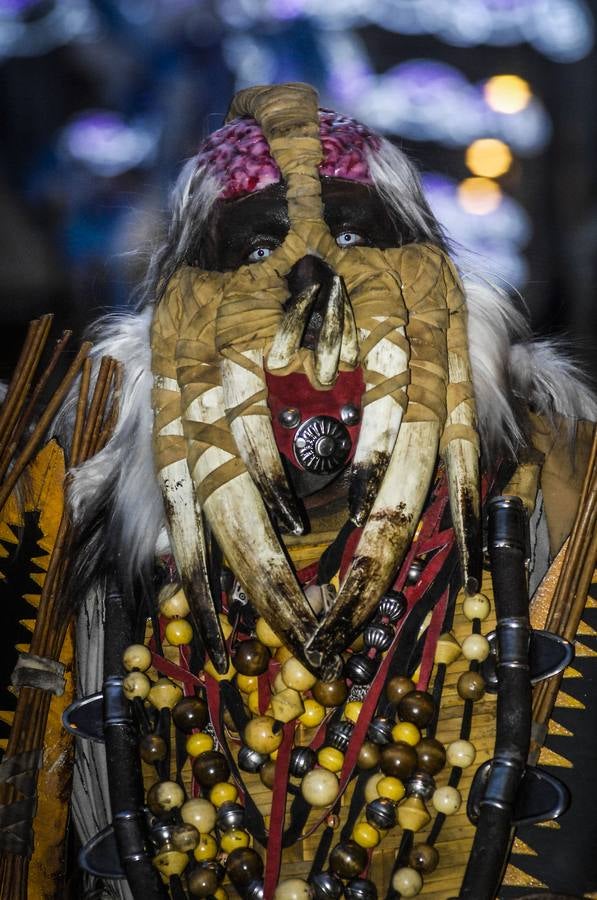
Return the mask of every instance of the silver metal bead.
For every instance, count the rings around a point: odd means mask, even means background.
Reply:
[[[350,721],[339,721],[330,725],[327,730],[325,743],[344,753],[347,749],[354,726]]]
[[[388,649],[392,642],[394,635],[393,629],[382,624],[371,624],[364,629],[363,638],[365,647],[374,649],[379,652],[383,652],[384,650]]]
[[[222,831],[226,831],[243,828],[245,821],[245,811],[243,806],[235,802],[229,801],[221,805],[218,809],[216,823],[218,828]]]
[[[309,884],[313,890],[314,900],[338,900],[342,893],[343,889],[343,884],[332,872],[321,872],[311,878]]]
[[[368,879],[360,878],[356,878],[349,881],[344,890],[344,895],[347,900],[377,900],[377,889],[374,883]]]
[[[317,761],[317,754],[309,747],[300,746],[293,749],[290,757],[289,770],[292,775],[296,777],[301,778],[314,768]]]
[[[339,471],[344,466],[352,448],[352,443],[349,433],[343,423],[330,416],[320,415],[311,418],[301,424],[294,437],[293,446],[295,457],[299,465],[304,469],[315,474],[326,475]]]
[[[431,775],[423,771],[417,771],[405,783],[407,797],[418,797],[423,800],[429,800],[432,796],[436,787],[435,781]]]
[[[404,614],[407,607],[406,599],[403,593],[399,591],[388,591],[380,601],[378,609],[378,615],[382,618],[386,618],[391,622],[397,622]]]
[[[252,773],[257,773],[261,767],[269,758],[269,756],[260,753],[252,749],[245,745],[243,745],[239,751],[238,756],[238,766],[244,771]]]
[[[356,684],[369,684],[373,678],[378,668],[378,661],[369,657],[365,654],[361,653],[355,653],[349,657],[344,666],[344,670],[346,677]]]
[[[347,404],[340,409],[340,416],[343,423],[348,426],[355,426],[360,420],[360,410],[352,404]]]
[[[392,740],[392,723],[387,717],[376,717],[371,722],[367,733],[370,740],[374,743],[380,745],[384,745],[390,743]]]
[[[368,822],[375,827],[385,830],[393,828],[397,820],[395,804],[389,799],[384,797],[379,797],[367,804],[366,809],[366,817]]]
[[[424,563],[421,559],[415,558],[412,561],[409,567],[407,577],[407,584],[412,585],[416,584],[419,580],[422,574],[424,567]]]
[[[281,411],[278,415],[278,420],[283,427],[290,429],[297,427],[301,420],[300,410],[294,407],[290,407]]]

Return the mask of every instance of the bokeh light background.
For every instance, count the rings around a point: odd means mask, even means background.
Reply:
[[[0,149],[0,294],[2,301],[2,375],[11,367],[26,321],[44,311],[56,311],[58,324],[80,331],[97,313],[129,304],[167,200],[168,189],[183,161],[194,153],[201,138],[221,124],[233,91],[251,84],[302,80],[317,86],[322,104],[355,116],[396,141],[422,168],[428,200],[466,261],[526,298],[536,331],[568,334],[590,369],[597,326],[597,193],[594,161],[597,155],[597,94],[594,5],[582,0],[105,0],[0,0],[0,113],[4,133]]]

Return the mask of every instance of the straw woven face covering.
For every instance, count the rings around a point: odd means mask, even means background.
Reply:
[[[437,246],[416,243],[399,248],[339,247],[324,220],[318,166],[322,158],[316,93],[308,85],[292,84],[247,89],[236,96],[228,118],[247,116],[257,120],[286,185],[290,227],[285,240],[263,262],[222,273],[184,267],[173,276],[155,312],[152,334],[156,464],[163,490],[173,549],[187,593],[196,598],[195,609],[223,667],[223,642],[210,604],[201,517],[205,515],[234,573],[266,620],[313,670],[329,674],[337,664],[337,655],[370,615],[412,539],[440,450],[446,460],[465,582],[470,590],[477,590],[478,444],[466,335],[466,313],[460,281],[451,261]],[[271,517],[297,533],[302,525],[283,471],[269,419],[265,369],[277,375],[303,371],[316,391],[332,388],[339,371],[362,367],[366,386],[361,433],[352,469],[351,515],[364,530],[332,611],[317,621],[286,558]],[[306,254],[322,258],[336,274],[316,349],[300,347],[300,339],[313,297],[306,292],[289,303],[288,272]]]

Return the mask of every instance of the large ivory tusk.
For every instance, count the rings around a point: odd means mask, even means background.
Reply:
[[[228,667],[228,656],[216,607],[212,595],[208,577],[207,558],[201,513],[198,507],[186,459],[172,462],[159,470],[158,477],[162,493],[171,546],[179,574],[190,609],[192,620],[217,671],[224,674]],[[165,424],[155,435],[183,437],[183,428],[180,416]],[[179,386],[174,379],[156,376],[154,383],[157,390],[179,393]]]
[[[403,414],[403,408],[390,393],[364,405],[361,428],[352,468],[349,495],[349,506],[352,521],[359,526],[363,526],[380,488],[395,444]],[[406,339],[400,346],[386,338],[381,338],[368,353],[365,362],[365,371],[377,372],[383,381],[404,374],[404,393],[407,385],[409,359]],[[374,388],[375,384],[370,382],[366,384],[366,392]],[[404,337],[404,327],[395,330]]]
[[[351,367],[356,367],[359,357],[359,342],[354,313],[343,279],[340,280],[344,303],[344,313],[342,339],[342,343],[340,355],[340,360],[344,363]]]
[[[261,352],[257,350],[245,350],[241,355],[248,365],[243,365],[225,357],[221,365],[223,396],[230,427],[241,457],[268,507],[288,530],[297,535],[303,532],[302,520],[287,482],[273,433],[265,395],[265,379]],[[251,407],[234,415],[234,409],[245,408],[247,403],[251,403]]]
[[[439,424],[433,421],[413,422],[405,421],[402,425],[383,482],[339,593],[332,608],[320,623],[316,632],[305,648],[307,660],[314,654],[316,659],[341,652],[356,636],[364,623],[372,614],[382,594],[389,586],[411,542],[418,523],[436,466],[439,437]]]
[[[337,376],[343,337],[344,323],[344,293],[340,277],[336,274],[332,280],[324,315],[323,322],[319,333],[315,350],[315,373],[320,384],[325,386],[333,384]]]
[[[304,644],[317,625],[317,620],[292,571],[273,528],[258,490],[247,471],[240,471],[222,483],[206,496],[202,505],[209,524],[229,564],[259,613],[277,633],[282,636],[297,656],[305,661]],[[217,385],[204,392],[190,404],[186,412],[188,422],[211,423],[221,422],[224,418],[223,389]],[[212,445],[199,456],[192,474],[200,498],[205,481],[221,467],[234,460],[231,453]],[[321,665],[309,666],[321,673]],[[325,660],[326,667],[331,664],[330,660]]]
[[[472,385],[471,369],[465,340],[464,307],[451,314],[451,324],[447,334],[449,386],[448,397],[451,391],[457,392],[460,387],[467,385],[467,393],[457,399],[453,409],[448,411],[444,439],[447,439],[443,454],[448,480],[450,507],[459,553],[464,588],[469,593],[475,593],[480,589],[482,564],[482,542],[481,537],[479,452],[476,425],[476,413]],[[453,339],[452,328],[457,334],[457,349],[452,348]],[[451,427],[466,436],[450,436]]]
[[[312,284],[295,297],[290,298],[281,323],[273,341],[267,357],[267,369],[272,370],[283,369],[293,362],[300,346],[307,322],[308,313],[315,298],[320,288],[320,284]]]

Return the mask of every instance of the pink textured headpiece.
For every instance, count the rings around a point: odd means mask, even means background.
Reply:
[[[251,118],[238,118],[212,134],[201,147],[198,156],[198,165],[205,166],[219,179],[223,186],[219,196],[223,199],[233,199],[262,189],[279,181],[281,176],[277,165],[270,153],[268,145],[257,123]],[[365,151],[379,149],[380,138],[357,121],[328,110],[320,110],[320,135],[323,151],[323,159],[319,166],[320,175],[346,179],[368,184],[372,183]]]

